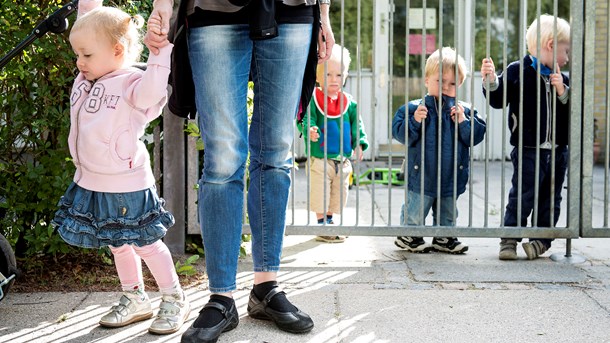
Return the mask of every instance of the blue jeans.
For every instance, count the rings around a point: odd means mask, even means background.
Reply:
[[[527,218],[532,214],[536,202],[538,207],[537,223],[531,223],[539,227],[551,227],[551,183],[553,179],[551,172],[552,167],[551,150],[540,149],[539,174],[539,196],[535,200],[535,182],[536,150],[532,148],[522,148],[522,181],[521,204],[521,217],[520,224],[517,218],[518,208],[518,148],[514,147],[511,153],[511,159],[513,166],[512,184],[509,194],[504,220],[504,226],[527,226]],[[553,218],[553,226],[555,226],[559,218],[562,198],[561,193],[566,174],[568,162],[568,148],[556,148],[555,164]],[[540,240],[548,249],[554,239],[539,239],[531,238],[530,240]]]
[[[188,36],[189,54],[195,86],[199,125],[204,145],[204,164],[199,186],[198,205],[210,291],[214,293],[230,292],[236,289],[236,276],[242,229],[244,201],[243,193],[246,162],[250,151],[248,203],[248,216],[252,232],[252,253],[255,272],[275,272],[279,270],[285,223],[285,216],[291,181],[290,170],[293,162],[289,154],[293,139],[293,127],[301,91],[305,66],[311,39],[311,24],[280,24],[278,38],[254,41],[249,38],[249,25],[223,25],[191,28]],[[254,83],[254,105],[250,126],[248,129],[247,102],[248,81],[250,74]]]
[[[456,213],[455,217],[457,218],[457,208],[453,200],[453,196],[440,198],[423,195],[423,219],[420,214],[421,204],[421,193],[412,191],[409,190],[407,196],[407,203],[403,204],[400,219],[401,225],[423,225],[427,216],[432,208],[433,221],[433,225],[437,227],[437,202],[440,201],[440,226],[454,226],[453,213]],[[407,217],[405,223],[405,211]]]

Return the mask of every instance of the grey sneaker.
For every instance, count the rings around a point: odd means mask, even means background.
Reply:
[[[527,256],[528,260],[532,260],[537,258],[541,255],[545,253],[548,249],[541,241],[537,240],[526,242],[521,244]]]
[[[132,323],[144,320],[151,318],[153,314],[150,301],[146,293],[142,292],[125,292],[121,297],[118,305],[113,306],[110,311],[100,319],[99,324],[106,327],[122,327]]]
[[[422,237],[412,237],[400,236],[395,239],[394,244],[398,247],[407,251],[417,253],[428,253],[433,249],[431,245],[427,244]]]
[[[157,334],[168,334],[176,332],[180,329],[190,312],[190,304],[182,291],[178,293],[169,295],[162,295],[162,299],[158,313],[155,319],[149,328],[149,332]]]
[[[518,243],[516,239],[512,239],[502,238],[500,244],[499,259],[502,260],[516,260],[517,258],[517,254],[516,250],[517,244]]]

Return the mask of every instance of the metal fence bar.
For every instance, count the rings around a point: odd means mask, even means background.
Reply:
[[[570,90],[571,94],[571,113],[586,113],[587,106],[593,106],[593,79],[594,71],[592,67],[594,60],[594,47],[589,44],[582,44],[572,39],[572,50],[580,48],[584,50],[583,56],[573,56],[572,61],[574,75],[570,83],[577,84],[579,78],[583,83],[583,87],[576,92],[575,86]],[[571,7],[572,15],[572,22],[571,29],[573,38],[575,35],[575,31],[581,34],[585,41],[594,41],[595,33],[591,27],[584,27],[584,25],[595,25],[595,16],[594,5],[588,2],[583,6],[576,6],[573,2]],[[592,194],[592,158],[586,148],[580,156],[579,160],[582,159],[581,178],[578,182],[570,179],[569,187],[579,187],[583,195],[586,194]],[[592,207],[592,199],[585,196],[579,200],[575,199],[578,213],[580,213],[581,223],[581,235],[589,235],[593,233],[591,229],[591,211],[586,211]],[[583,114],[582,118],[572,115],[571,119],[579,122],[582,127],[582,136],[581,144],[584,146],[592,142],[593,137],[586,132],[585,128],[592,123],[589,117]],[[571,146],[569,172],[570,177],[572,172],[573,155],[580,153]],[[573,25],[576,19],[582,26]],[[570,207],[574,206],[574,203],[570,203]],[[572,129],[576,123],[571,125]],[[570,132],[572,134],[574,130]]]

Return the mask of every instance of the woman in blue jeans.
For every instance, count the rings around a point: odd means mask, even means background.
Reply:
[[[305,109],[312,91],[316,64],[326,60],[334,41],[328,18],[329,2],[325,0],[318,6],[315,0],[255,0],[248,4],[242,0],[190,0],[188,7],[188,51],[195,87],[198,122],[205,148],[203,173],[199,183],[198,205],[211,297],[192,325],[182,336],[182,342],[216,342],[220,334],[236,327],[239,320],[232,292],[236,290],[236,274],[242,231],[244,175],[249,151],[250,157],[247,208],[252,234],[252,252],[254,267],[254,285],[248,302],[248,315],[253,318],[273,321],[282,330],[295,333],[309,332],[314,326],[311,318],[288,301],[284,292],[278,290],[277,280],[285,226],[285,215],[291,181],[290,170],[293,163],[289,153],[293,138],[293,123],[298,110]],[[254,82],[254,109],[249,128],[246,103],[249,78]]]

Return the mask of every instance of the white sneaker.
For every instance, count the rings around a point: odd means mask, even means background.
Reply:
[[[100,319],[99,324],[106,327],[122,327],[132,323],[148,319],[153,315],[150,301],[146,293],[136,293],[126,292],[121,297],[118,305],[113,306],[110,311]]]
[[[180,329],[190,312],[190,304],[182,291],[179,293],[168,295],[163,295],[159,310],[157,316],[149,328],[149,332],[157,334],[168,334],[176,332]]]

